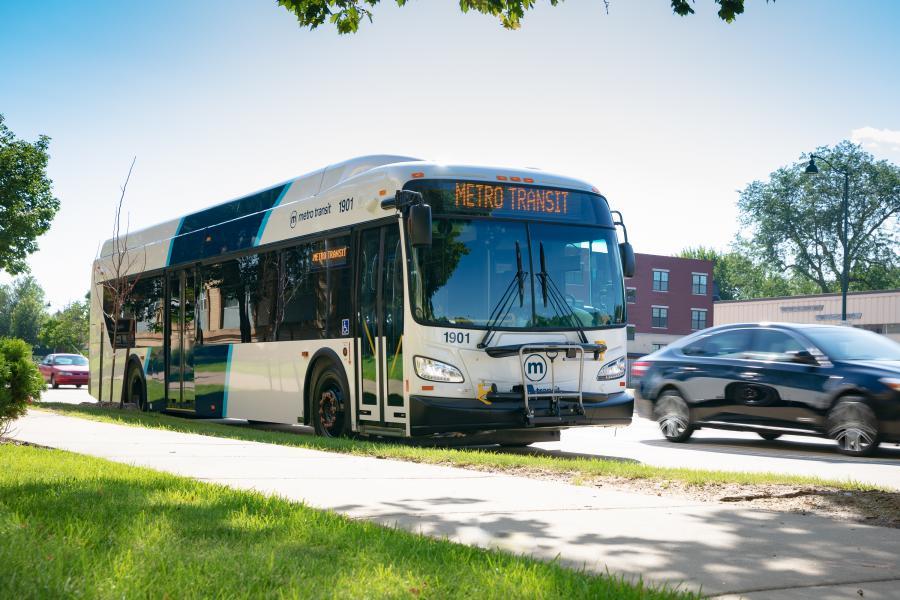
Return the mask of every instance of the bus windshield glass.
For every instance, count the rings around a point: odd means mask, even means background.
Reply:
[[[492,312],[503,304],[502,297],[512,285],[513,297],[501,311],[503,317],[493,322],[498,329],[573,329],[573,317],[582,328],[622,326],[625,302],[621,269],[615,230],[602,227],[487,219],[467,219],[446,216],[434,218],[432,247],[413,249],[410,276],[414,316],[420,321],[435,325],[485,328],[492,320]],[[521,263],[524,285],[520,286],[517,275]]]

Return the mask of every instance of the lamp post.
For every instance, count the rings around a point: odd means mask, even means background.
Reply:
[[[849,172],[845,169],[840,169],[828,160],[823,157],[811,153],[809,163],[805,169],[804,173],[808,175],[814,175],[820,173],[815,161],[817,159],[823,161],[833,170],[843,175],[844,179],[842,202],[842,207],[843,225],[841,233],[841,241],[843,253],[841,280],[842,307],[841,312],[841,322],[846,324],[847,320],[847,297],[849,281],[848,229],[848,203],[849,181]]]

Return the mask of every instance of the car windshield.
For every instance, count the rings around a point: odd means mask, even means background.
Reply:
[[[417,319],[431,323],[484,328],[491,319],[491,314],[511,285],[513,290],[509,308],[495,325],[500,328],[538,328],[571,329],[573,313],[580,326],[587,328],[624,324],[624,290],[615,230],[593,226],[516,222],[499,220],[440,217],[434,219],[432,247],[414,249],[411,264],[411,280],[413,311]],[[520,260],[525,282],[520,295],[516,276]],[[555,302],[551,296],[554,285],[565,303]],[[542,264],[548,277],[542,278]]]
[[[69,365],[86,366],[88,365],[88,361],[85,357],[79,356],[57,356],[54,360],[54,365]]]
[[[873,332],[851,327],[810,327],[802,331],[808,337],[829,357],[836,360],[900,360],[900,344],[888,338]]]

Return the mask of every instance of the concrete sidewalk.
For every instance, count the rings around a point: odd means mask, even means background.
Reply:
[[[501,548],[596,571],[643,577],[651,582],[701,587],[705,594],[752,598],[861,598],[896,598],[900,587],[900,530],[839,522],[816,516],[735,509],[726,505],[619,492],[458,469],[336,454],[297,448],[101,423],[34,410],[14,424],[11,434],[16,439],[289,498],[345,514],[469,544]]]

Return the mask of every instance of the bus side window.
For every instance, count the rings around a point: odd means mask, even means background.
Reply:
[[[293,340],[316,339],[323,337],[325,328],[327,281],[324,265],[316,266],[319,253],[324,251],[324,242],[315,242],[295,246],[284,251],[282,273],[279,279],[279,285],[282,301],[277,327],[277,340]]]

